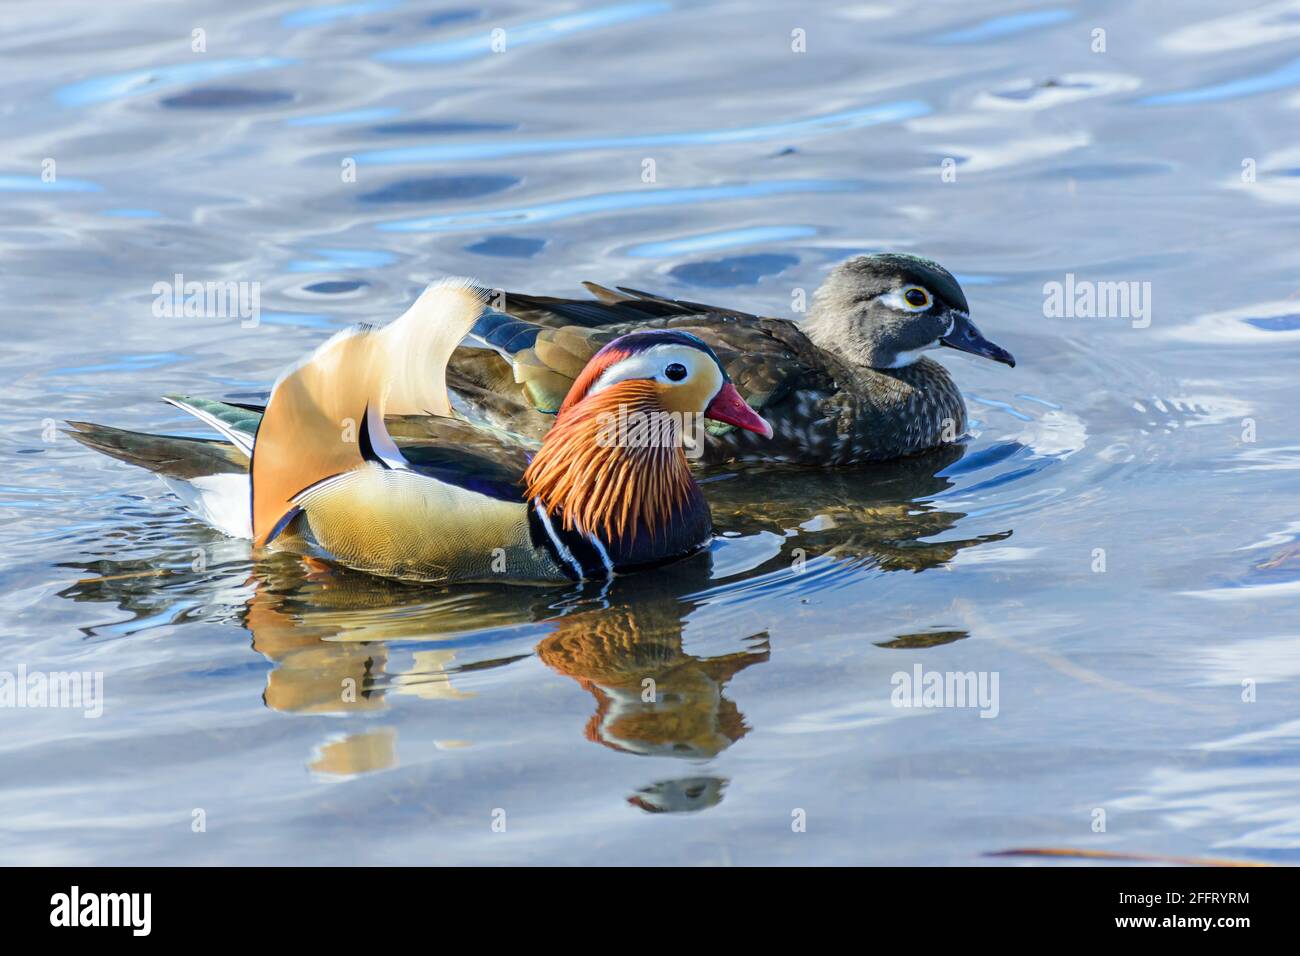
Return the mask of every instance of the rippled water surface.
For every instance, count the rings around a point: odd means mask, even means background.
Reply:
[[[1300,863],[1300,380],[1300,3],[824,3],[687,2],[442,4],[385,0],[312,7],[293,2],[122,3],[8,4],[0,44],[0,302],[4,308],[0,570],[0,670],[102,672],[103,717],[66,709],[1,709],[0,858],[8,862],[253,863],[983,863],[999,851],[1033,846]],[[601,589],[412,588],[279,558],[252,563],[246,546],[191,521],[154,477],[84,450],[54,428],[63,418],[198,434],[160,395],[259,396],[285,365],[352,321],[396,317],[429,279],[451,272],[509,289],[572,295],[586,278],[781,315],[841,257],[882,248],[929,254],[959,275],[982,330],[1018,356],[1015,370],[946,352],[974,418],[970,441],[949,454],[839,472],[762,468],[713,474],[707,486],[720,536],[709,555]],[[152,286],[174,277],[260,282],[262,320],[155,318]],[[1043,287],[1067,279],[1150,283],[1150,318],[1045,318]],[[894,675],[916,669],[997,676],[997,712],[893,707]],[[640,699],[648,675],[660,700]]]

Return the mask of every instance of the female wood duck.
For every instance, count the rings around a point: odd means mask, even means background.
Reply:
[[[253,433],[248,410],[213,403],[208,407],[172,400],[220,431],[230,444],[129,432],[83,423],[69,423],[82,443],[161,474],[198,512],[226,531],[251,537],[254,544],[324,557],[366,572],[412,580],[556,582],[605,577],[683,557],[707,546],[713,532],[710,511],[688,465],[676,417],[700,416],[768,436],[772,428],[742,400],[710,346],[689,332],[673,329],[634,331],[604,344],[579,370],[545,439],[530,458],[528,445],[507,434],[453,417],[443,374],[447,359],[484,310],[480,293],[463,281],[451,280],[430,287],[404,316],[385,328],[364,327],[341,332],[279,378]],[[424,440],[398,447],[384,423],[386,414],[424,414]],[[609,427],[614,420],[655,423],[635,441]]]
[[[451,359],[448,381],[466,413],[538,439],[547,432],[571,384],[590,357],[614,337],[633,330],[652,328],[690,332],[710,345],[743,398],[771,422],[776,436],[770,442],[726,425],[708,427],[716,439],[706,443],[703,461],[752,460],[842,464],[898,458],[960,440],[968,426],[964,401],[945,368],[922,353],[942,345],[1015,366],[1013,355],[984,338],[970,319],[968,302],[955,278],[936,262],[910,255],[884,254],[853,257],[835,268],[814,295],[808,318],[800,324],[627,289],[616,291],[586,282],[595,299],[571,299],[498,293],[472,331],[470,340],[488,348],[460,348]]]

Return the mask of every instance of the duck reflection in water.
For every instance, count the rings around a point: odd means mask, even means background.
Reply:
[[[683,625],[697,604],[676,598],[674,591],[683,583],[664,573],[651,586],[607,597],[603,607],[578,611],[558,619],[555,631],[536,646],[538,657],[557,673],[573,679],[596,700],[596,710],[584,727],[587,739],[624,753],[710,759],[743,737],[749,728],[735,703],[724,695],[725,684],[740,671],[771,657],[766,631],[738,637],[741,649],[715,656],[690,655],[683,649]]]
[[[266,707],[283,713],[380,716],[398,696],[454,702],[476,694],[463,686],[472,672],[508,665],[530,654],[526,644],[505,655],[491,650],[518,627],[548,629],[532,650],[551,670],[589,691],[595,704],[583,728],[586,738],[620,753],[707,761],[742,739],[751,728],[726,688],[737,674],[770,658],[762,595],[800,590],[796,568],[802,559],[859,569],[853,573],[919,571],[941,566],[963,551],[1010,537],[1010,530],[970,538],[938,540],[966,515],[938,506],[950,484],[941,471],[963,454],[959,446],[916,458],[858,469],[828,471],[768,466],[706,473],[716,528],[723,541],[716,549],[664,568],[565,590],[487,585],[433,588],[390,581],[287,554],[254,563],[235,558],[194,576],[158,567],[158,562],[101,560],[73,566],[91,574],[60,593],[71,600],[113,602],[134,617],[108,627],[118,635],[195,616],[216,621],[235,619],[251,633],[252,647],[273,664],[262,694]],[[321,741],[308,766],[320,773],[351,776],[396,766],[399,750],[395,727],[366,727]],[[721,800],[726,780],[697,772],[648,784],[626,799],[649,812],[703,809]],[[750,537],[778,542],[745,566],[733,568],[727,542]],[[707,627],[696,625],[710,647],[726,641],[721,653],[691,653],[690,620],[700,614],[712,614]],[[743,583],[756,597],[733,604],[724,617],[707,607],[716,594],[734,594]],[[912,647],[961,638],[961,631],[896,637]],[[451,738],[439,746],[464,745]]]
[[[638,791],[628,798],[628,803],[650,813],[677,812],[696,812],[716,805],[721,802],[728,781],[723,778],[710,776],[701,776],[659,781]]]

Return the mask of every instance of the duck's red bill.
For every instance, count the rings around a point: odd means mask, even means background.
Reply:
[[[705,410],[705,417],[720,422],[757,433],[766,438],[771,438],[773,434],[772,426],[746,403],[732,383],[727,382]]]

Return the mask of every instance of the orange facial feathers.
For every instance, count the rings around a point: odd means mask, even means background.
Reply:
[[[613,385],[592,396],[582,397],[601,370],[589,367],[575,384],[551,432],[524,474],[527,497],[539,499],[550,513],[560,515],[564,528],[599,534],[610,542],[643,527],[654,533],[667,524],[690,497],[693,481],[681,442],[657,440],[627,444],[610,440],[610,423],[620,419],[650,421],[663,414],[657,383],[646,380],[630,380]]]

